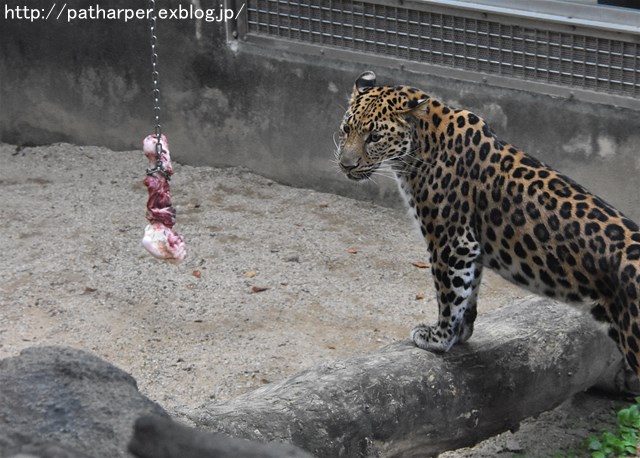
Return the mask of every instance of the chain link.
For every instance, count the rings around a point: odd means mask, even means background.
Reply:
[[[150,19],[151,52],[152,76],[153,90],[152,90],[154,106],[153,109],[155,121],[155,133],[157,142],[155,147],[156,157],[156,168],[147,168],[147,174],[151,175],[156,172],[162,173],[168,181],[170,178],[162,163],[161,157],[163,148],[161,140],[162,132],[160,121],[160,97],[159,80],[158,63],[157,40],[157,21],[155,0],[149,0],[149,8],[152,12]]]

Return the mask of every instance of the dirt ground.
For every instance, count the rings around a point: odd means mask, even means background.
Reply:
[[[134,375],[142,392],[180,419],[208,399],[223,400],[321,362],[367,352],[406,337],[413,324],[435,320],[437,308],[430,273],[419,264],[429,261],[425,246],[407,213],[329,194],[286,187],[239,169],[217,169],[176,165],[172,188],[178,214],[177,231],[186,236],[189,252],[186,262],[178,266],[154,261],[141,246],[147,192],[142,183],[146,164],[141,152],[115,152],[102,148],[59,144],[31,149],[0,144],[0,207],[3,211],[0,274],[0,359],[18,354],[21,349],[36,345],[63,345],[91,351]],[[556,456],[556,451],[573,450],[584,437],[613,423],[612,409],[621,405],[620,401],[592,395],[579,395],[559,408],[523,423],[518,433],[505,433],[470,449],[447,453],[445,457]],[[479,304],[480,314],[529,294],[488,273],[482,287]]]

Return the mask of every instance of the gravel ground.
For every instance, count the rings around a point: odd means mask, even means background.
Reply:
[[[0,264],[0,358],[17,355],[21,349],[34,345],[55,344],[89,350],[134,375],[142,392],[179,418],[209,399],[223,400],[321,362],[366,352],[407,337],[409,329],[420,321],[435,321],[437,308],[430,273],[419,265],[429,260],[425,247],[406,212],[324,193],[286,187],[240,169],[218,169],[177,165],[171,188],[178,213],[177,231],[186,236],[189,252],[186,262],[178,266],[155,261],[141,247],[147,191],[142,183],[146,161],[140,152],[115,152],[102,148],[62,144],[26,149],[0,143],[0,205],[5,213],[0,247],[6,260]],[[613,422],[611,410],[621,402],[591,395],[579,395],[556,410],[524,422],[519,432],[502,434],[471,449],[443,454],[447,457],[553,456],[556,450],[572,450],[581,439]],[[529,294],[488,273],[485,278],[479,302],[480,314]]]

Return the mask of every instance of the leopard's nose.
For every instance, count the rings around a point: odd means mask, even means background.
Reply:
[[[347,171],[353,170],[357,165],[357,160],[355,161],[347,161],[343,159],[341,159],[339,163],[340,166],[342,170]]]
[[[354,154],[350,154],[344,151],[343,151],[340,157],[339,162],[340,167],[345,171],[353,170],[358,164],[358,156]]]

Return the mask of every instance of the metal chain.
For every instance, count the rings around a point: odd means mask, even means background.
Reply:
[[[157,32],[157,22],[155,0],[149,0],[149,8],[151,11],[150,23],[152,75],[154,108],[153,107],[155,122],[155,133],[157,141],[155,146],[156,158],[156,168],[147,168],[147,174],[151,175],[156,172],[162,173],[168,181],[170,178],[162,163],[161,157],[162,153],[162,144],[161,139],[162,131],[160,121],[160,97],[158,64],[157,41],[156,30]]]

